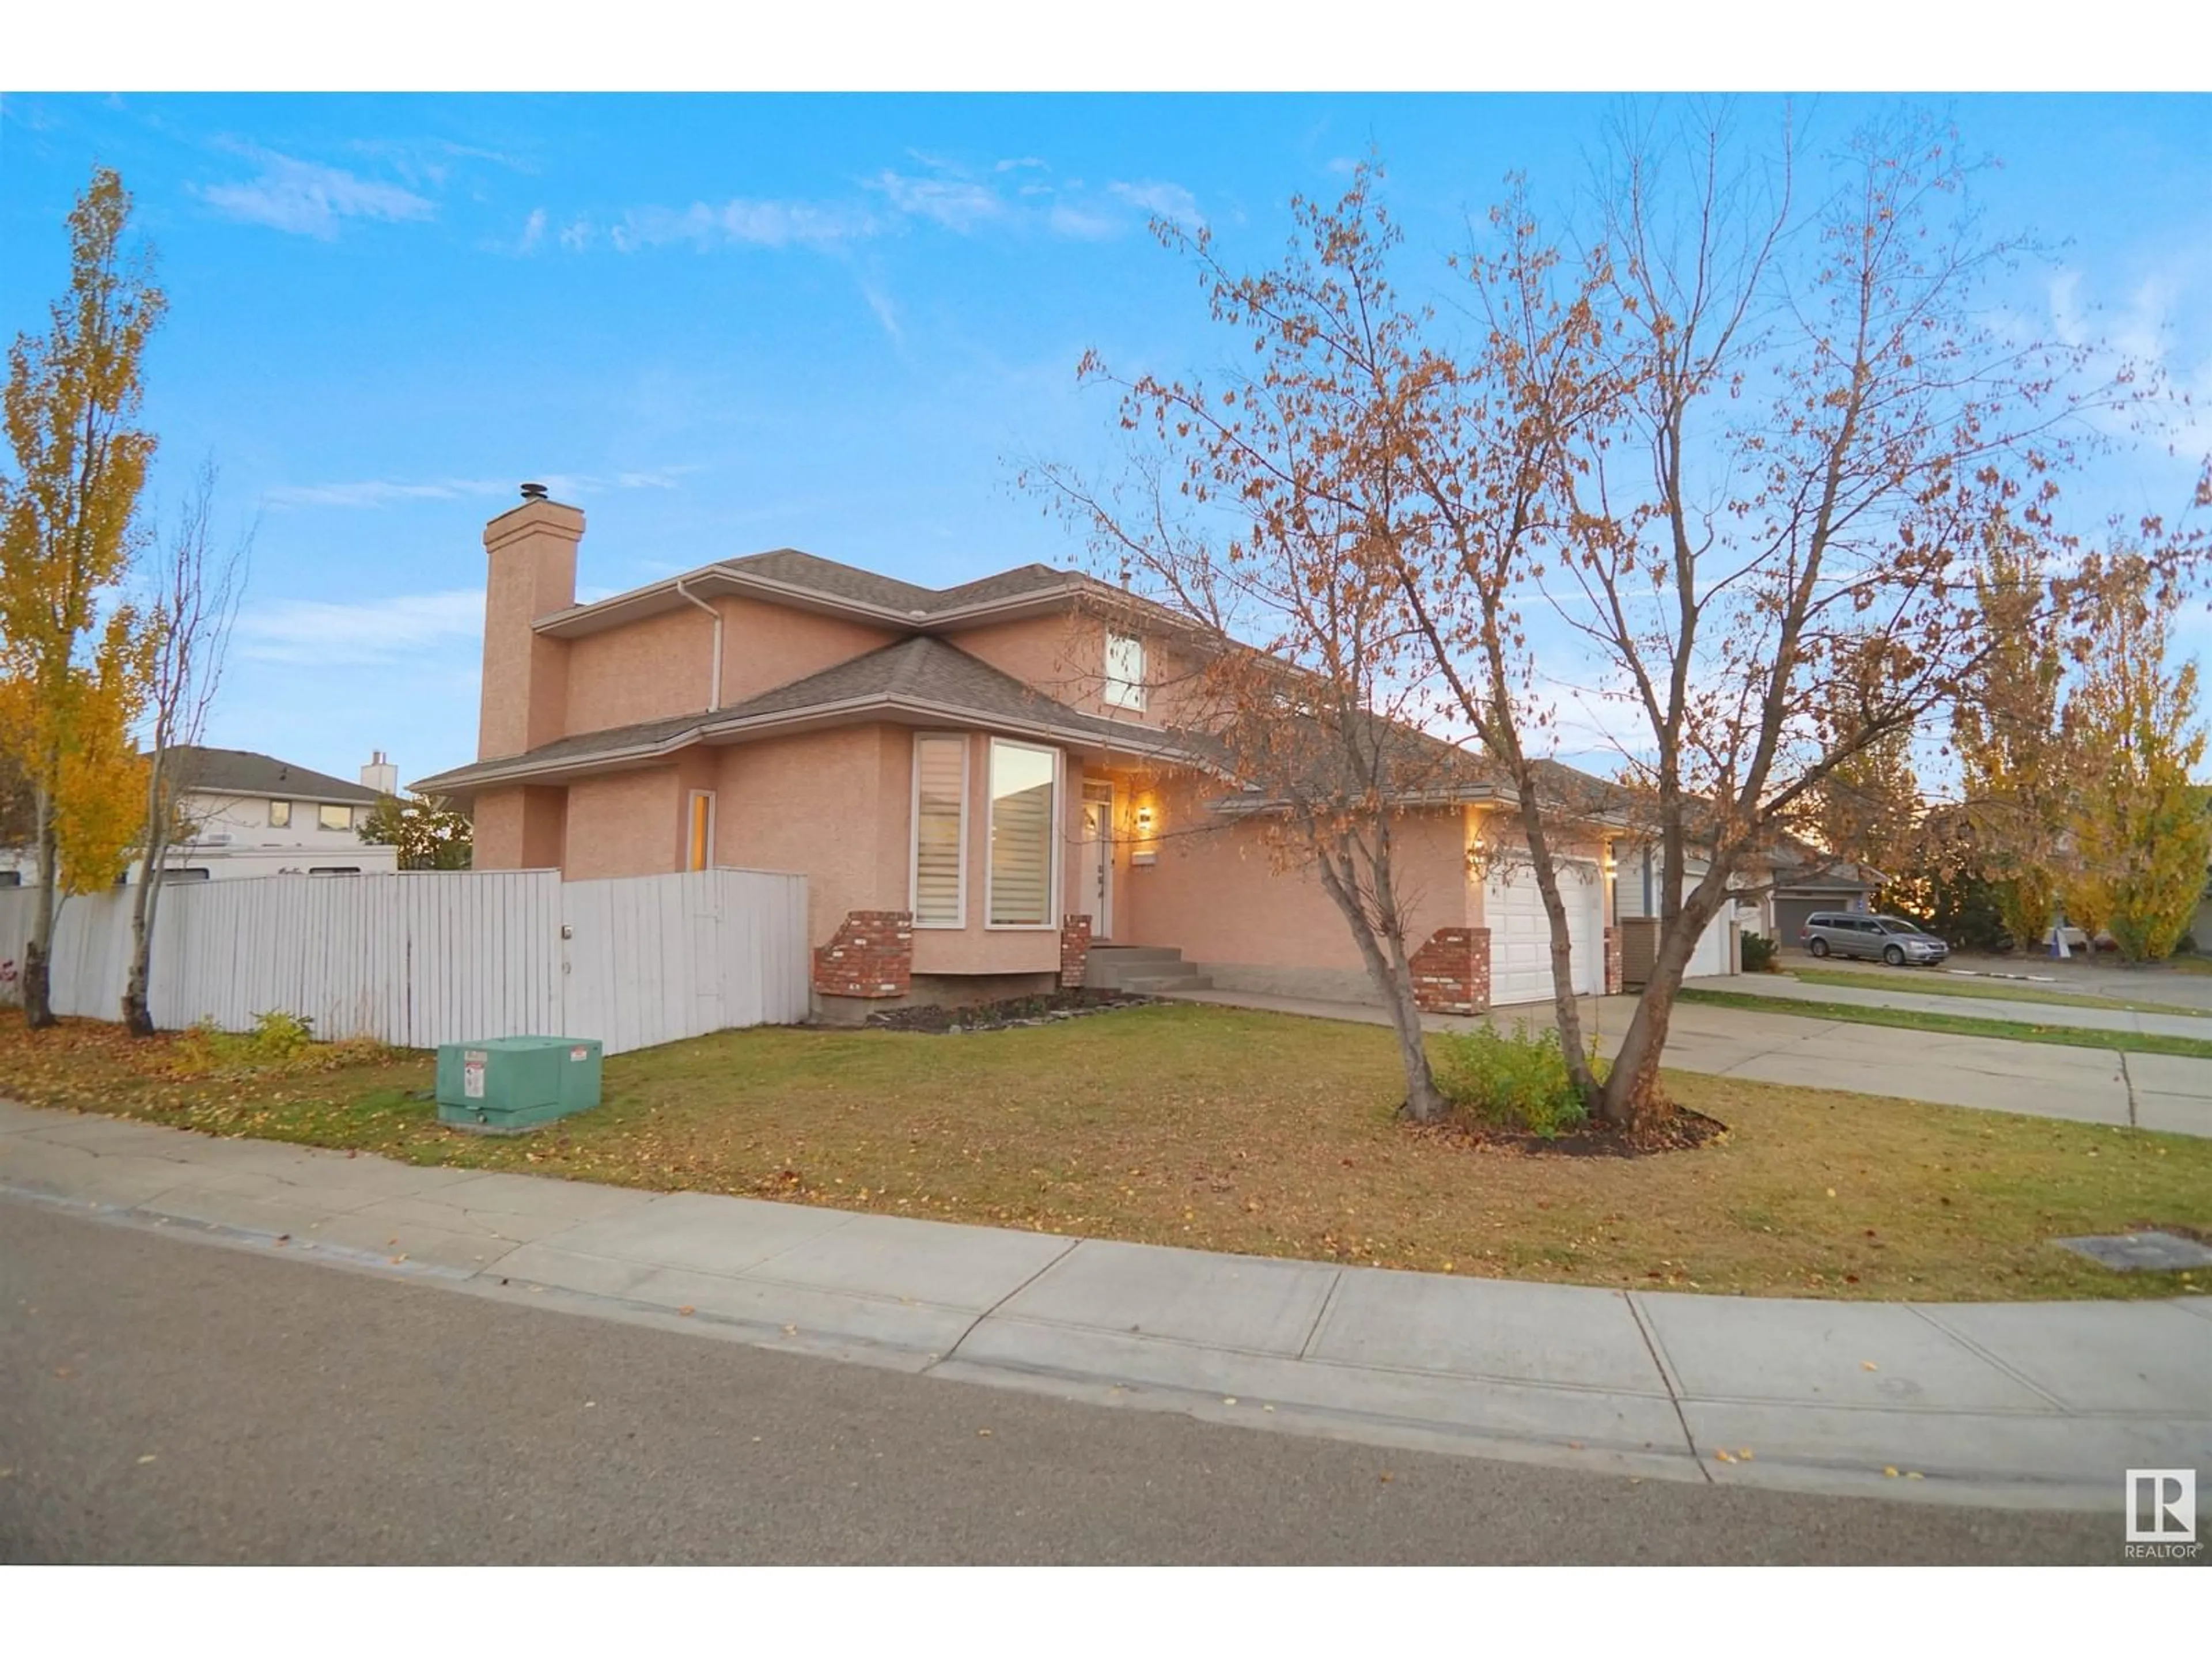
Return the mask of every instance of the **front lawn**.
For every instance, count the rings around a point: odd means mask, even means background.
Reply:
[[[1683,1002],[1856,1024],[2122,1052],[2212,1059],[2212,1040],[2161,1034],[2147,1034],[2060,1024],[2047,1025],[1984,1017],[1764,995],[1698,988],[1686,988],[1678,994]]]
[[[2118,1275],[2048,1245],[2050,1238],[2160,1223],[2212,1231],[2212,1141],[1680,1074],[1668,1079],[1680,1101],[1731,1126],[1717,1144],[1644,1158],[1530,1154],[1412,1130],[1392,1115],[1400,1093],[1389,1032],[1378,1028],[1221,1008],[1167,1004],[1043,1026],[959,1036],[777,1029],[730,1032],[608,1060],[603,1107],[524,1139],[485,1140],[436,1124],[428,1055],[371,1052],[319,1056],[332,1070],[180,1076],[169,1071],[179,1039],[131,1044],[116,1028],[76,1021],[35,1036],[11,1013],[0,1026],[0,1095],[213,1131],[362,1149],[414,1161],[759,1196],[904,1215],[1251,1253],[1613,1286],[1827,1297],[1943,1299],[2170,1295],[2192,1287],[2173,1275]]]

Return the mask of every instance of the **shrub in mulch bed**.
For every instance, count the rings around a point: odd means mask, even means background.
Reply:
[[[921,1005],[880,1012],[868,1016],[865,1024],[872,1028],[927,1033],[957,1033],[1046,1024],[1073,1018],[1147,1004],[1154,999],[1117,991],[1085,988],[956,1007]]]
[[[1572,1158],[1628,1158],[1696,1148],[1725,1137],[1728,1125],[1699,1113],[1680,1107],[1660,1125],[1634,1137],[1594,1121],[1583,1121],[1545,1135],[1518,1127],[1474,1120],[1461,1113],[1433,1124],[1407,1126],[1413,1135],[1468,1148]]]

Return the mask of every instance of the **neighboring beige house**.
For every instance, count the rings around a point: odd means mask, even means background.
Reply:
[[[1072,983],[1209,975],[1217,985],[1373,1000],[1354,939],[1315,879],[1267,857],[1266,829],[1201,732],[1178,726],[1182,675],[1173,621],[1085,576],[1036,564],[938,591],[788,550],[730,559],[586,605],[574,602],[582,514],[526,485],[524,502],[490,522],[478,759],[413,786],[471,810],[477,869],[553,868],[576,880],[734,866],[807,875],[817,1007],[827,1017],[854,1017],[896,999],[970,1000]],[[1425,795],[1399,819],[1397,869],[1414,914],[1424,1001],[1440,1009],[1549,998],[1548,928],[1533,881],[1511,857],[1518,832],[1496,788],[1480,783]],[[1567,850],[1575,974],[1589,993],[1618,983],[1610,848],[1594,840]]]
[[[254,751],[182,745],[169,753],[181,787],[178,799],[190,836],[168,848],[167,879],[189,881],[281,874],[353,875],[396,872],[397,848],[364,844],[356,832],[380,796],[397,789],[397,770],[380,751],[362,769],[357,784]],[[33,861],[19,848],[0,874],[0,885],[21,885],[35,880]],[[139,880],[143,861],[132,861],[125,880]]]

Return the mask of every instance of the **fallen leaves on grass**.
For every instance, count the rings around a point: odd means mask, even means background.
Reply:
[[[1389,1031],[1233,1010],[1163,1006],[957,1042],[890,1032],[765,1029],[728,1032],[611,1059],[604,1106],[514,1143],[461,1135],[436,1123],[428,1055],[398,1055],[298,1079],[178,1079],[159,1063],[167,1038],[137,1046],[113,1027],[74,1020],[36,1035],[0,1015],[0,1097],[447,1166],[781,1200],[1030,1231],[1474,1276],[1751,1294],[1924,1299],[2176,1296],[2194,1287],[2167,1274],[2117,1275],[2047,1246],[2051,1237],[2118,1231],[2147,1213],[2212,1229],[2212,1144],[1843,1094],[1669,1073],[1674,1098],[1732,1127],[1696,1151],[1656,1157],[1572,1157],[1413,1129],[1391,1116],[1403,1090]]]

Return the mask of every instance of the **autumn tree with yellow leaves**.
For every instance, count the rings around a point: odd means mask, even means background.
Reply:
[[[1987,526],[1972,580],[1989,646],[1961,690],[1953,711],[1952,742],[1959,763],[1961,807],[1980,867],[1990,880],[2003,926],[2023,951],[2035,948],[2051,923],[2058,898],[2057,874],[2067,855],[2066,813],[2070,788],[2069,750],[2059,716],[2066,663],[2048,597],[2048,557],[2036,528],[2006,513]]]
[[[167,307],[152,278],[150,252],[125,246],[132,201],[114,171],[99,168],[70,213],[70,282],[43,336],[19,335],[10,349],[3,415],[12,464],[0,478],[0,743],[20,766],[31,793],[38,889],[21,978],[27,1018],[34,1028],[52,1024],[51,963],[56,916],[63,895],[110,885],[125,867],[143,815],[143,767],[130,738],[143,710],[152,656],[146,619],[122,598],[134,556],[144,538],[138,506],[157,441],[139,423],[143,348]]]
[[[2068,749],[2075,758],[2066,825],[2071,844],[2059,885],[2071,922],[2106,931],[2129,961],[2158,960],[2171,954],[2193,917],[2212,858],[2212,817],[2192,775],[2203,760],[2207,738],[2197,723],[2197,670],[2193,661],[2173,669],[2167,661],[2171,629],[2181,598],[2136,555],[2120,555],[2110,562],[2114,571],[2090,652],[2061,722]]]

